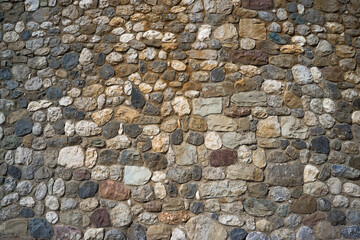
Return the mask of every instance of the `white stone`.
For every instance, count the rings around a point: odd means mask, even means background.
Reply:
[[[56,224],[57,223],[59,219],[57,213],[52,211],[48,212],[45,215],[46,220],[50,223],[52,224]]]
[[[182,230],[178,228],[174,228],[172,232],[172,234],[170,240],[187,240],[187,238],[185,234]]]
[[[292,67],[292,70],[293,76],[296,82],[303,85],[304,84],[308,84],[313,82],[313,77],[310,70],[305,66],[301,65],[296,65]]]
[[[185,97],[179,96],[176,96],[172,102],[172,106],[175,112],[178,116],[181,116],[189,114],[191,111],[191,109],[188,101]]]
[[[102,240],[104,237],[104,229],[102,228],[91,228],[87,229],[84,235],[84,240]]]
[[[35,201],[33,197],[24,197],[20,199],[19,203],[22,207],[23,206],[31,208],[35,206]]]
[[[241,48],[245,50],[251,50],[255,48],[256,44],[255,40],[248,38],[241,38],[240,43]]]
[[[318,181],[314,181],[316,182],[305,183],[303,187],[303,190],[304,194],[308,194],[315,197],[320,197],[325,196],[327,195],[329,191],[327,186],[325,183]]]
[[[79,59],[79,63],[82,65],[87,65],[91,63],[93,58],[93,54],[92,53],[89,49],[85,48],[83,48],[80,55]]]
[[[336,106],[335,102],[332,100],[328,98],[325,98],[323,101],[323,110],[328,113],[332,113],[335,112]]]
[[[80,136],[93,136],[98,134],[101,133],[101,128],[99,128],[97,124],[91,121],[81,120],[83,121],[79,121],[75,126],[75,129],[76,133]]]
[[[27,108],[28,111],[33,111],[31,112],[35,111],[45,108],[49,107],[52,103],[51,101],[47,100],[40,100],[38,101],[34,101],[30,102]]]
[[[65,183],[63,179],[59,178],[57,178],[54,183],[53,188],[53,194],[58,196],[60,197],[64,195],[65,191]]]
[[[39,0],[25,0],[25,7],[26,11],[32,12],[30,11],[36,11],[39,7]]]
[[[123,61],[124,60],[122,55],[119,53],[115,52],[111,52],[110,54],[106,56],[106,61],[110,63],[111,64],[117,64]]]
[[[58,209],[60,205],[58,199],[56,197],[52,196],[46,196],[45,201],[45,206],[51,210],[56,210]]]
[[[267,164],[265,152],[262,148],[259,148],[253,152],[252,157],[252,161],[254,165],[258,168],[264,168]]]
[[[64,106],[68,106],[72,104],[73,100],[70,96],[66,96],[62,97],[59,101],[59,105]]]
[[[5,114],[1,112],[0,113],[0,124],[1,124],[5,123],[6,119]]]
[[[62,148],[59,153],[58,160],[58,164],[67,168],[78,168],[83,166],[84,162],[84,154],[83,149],[79,146],[71,146],[63,148]]]
[[[342,184],[340,180],[340,179],[332,177],[327,180],[327,184],[329,188],[330,193],[336,195],[341,193],[342,188]]]
[[[81,0],[79,3],[80,8],[84,9],[88,9],[91,8],[92,4],[93,6],[93,0]]]
[[[291,38],[291,42],[299,46],[302,46],[306,45],[306,39],[302,36],[295,36]]]
[[[276,94],[280,93],[280,92],[282,88],[282,83],[280,81],[272,80],[265,80],[262,85],[263,90],[267,93],[270,94]]]
[[[337,208],[345,208],[349,206],[349,199],[347,197],[339,195],[336,195],[333,200],[332,203],[333,206]]]
[[[215,38],[223,41],[226,40],[235,38],[239,35],[238,34],[236,27],[232,24],[227,24],[229,23],[225,24],[216,28],[213,34],[213,38]]]
[[[343,184],[343,192],[348,194],[350,196],[356,197],[360,197],[360,186],[356,184],[348,182],[348,183]]]
[[[132,34],[126,33],[128,34],[124,34],[120,36],[120,42],[127,43],[134,39],[135,39],[135,38],[134,34]]]
[[[248,146],[244,145],[242,145],[238,148],[237,152],[239,161],[243,163],[251,163],[252,161],[252,157],[251,159],[252,154],[251,150]]]
[[[304,121],[307,126],[314,126],[318,125],[318,121],[316,116],[313,112],[307,111],[306,110],[304,117]]]
[[[223,215],[219,217],[219,222],[222,224],[230,226],[241,226],[245,224],[245,221],[234,215]]]
[[[315,83],[319,83],[323,80],[322,78],[322,74],[320,70],[316,67],[311,67],[310,70],[313,77]]]
[[[18,147],[15,152],[15,163],[18,164],[29,165],[32,161],[32,156],[33,152],[30,148],[22,147]]]
[[[124,135],[119,135],[111,139],[107,140],[106,139],[106,144],[107,148],[112,149],[124,149],[129,147],[131,143],[130,139],[126,136]]]
[[[329,114],[323,114],[319,116],[319,121],[322,126],[327,129],[329,129],[333,127],[336,122],[334,118]]]
[[[169,147],[170,140],[169,139],[169,135],[165,133],[160,133],[160,134],[154,137],[152,141],[152,146],[154,150],[154,151],[163,153],[167,151]]]
[[[352,114],[352,122],[356,124],[360,125],[360,111],[354,111]]]
[[[211,34],[212,29],[211,25],[201,25],[198,31],[197,39],[200,41],[208,40]]]
[[[156,198],[159,199],[163,199],[165,198],[167,194],[165,186],[161,183],[160,184],[159,182],[154,185],[154,193]]]
[[[160,130],[158,126],[156,125],[145,125],[143,129],[142,134],[149,136],[154,136],[159,134],[160,132]]]
[[[222,145],[222,141],[221,138],[218,133],[214,132],[209,132],[205,137],[205,145],[208,149],[215,150],[220,149]]]
[[[316,181],[317,177],[318,176],[320,171],[315,166],[311,165],[306,165],[304,169],[304,182],[312,182]]]
[[[75,133],[75,125],[71,120],[67,120],[65,123],[65,129],[64,127],[65,135],[68,136],[73,136]]]
[[[105,166],[96,166],[92,169],[91,174],[91,178],[98,181],[100,180],[104,180],[108,178],[109,174],[109,168]]]
[[[123,35],[121,34],[125,33],[125,29],[121,27],[117,27],[119,28],[114,28],[111,33],[112,33],[116,35]]]
[[[156,57],[157,53],[156,49],[151,47],[144,49],[139,55],[139,59],[144,60],[152,60]]]
[[[163,38],[163,34],[161,32],[153,30],[150,30],[146,31],[143,35],[143,37],[149,40],[157,40],[155,39],[161,40]]]
[[[160,182],[165,180],[167,176],[166,177],[166,173],[159,171],[155,171],[152,176],[151,180],[154,182]]]
[[[177,71],[185,71],[186,69],[186,64],[185,64],[182,62],[178,60],[173,60],[171,63],[171,67]]]
[[[152,175],[151,171],[147,168],[146,167],[130,166],[125,166],[124,177],[124,183],[127,185],[143,185],[147,183],[151,177]]]
[[[62,111],[60,107],[49,107],[47,111],[47,120],[51,122],[55,122],[62,118]]]
[[[279,8],[277,11],[277,16],[279,19],[279,20],[283,21],[287,19],[288,18],[287,11],[283,8]]]

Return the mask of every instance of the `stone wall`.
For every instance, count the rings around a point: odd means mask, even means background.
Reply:
[[[0,141],[0,239],[40,239],[173,240],[265,240],[360,239],[360,158],[359,154],[360,126],[359,68],[360,60],[360,0],[354,0],[41,0],[2,0],[0,4],[0,85]]]

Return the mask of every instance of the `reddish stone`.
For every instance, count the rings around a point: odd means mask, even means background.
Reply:
[[[186,211],[180,210],[182,211],[168,212],[161,212],[158,216],[158,218],[161,222],[169,224],[177,224],[187,222],[190,218],[190,216],[188,212]]]
[[[229,55],[229,59],[234,63],[240,63],[248,65],[266,65],[268,62],[268,58],[267,54],[261,51],[255,50],[246,51],[244,50],[238,50],[236,51],[232,51]]]
[[[336,82],[340,82],[344,80],[344,76],[342,70],[338,67],[324,67],[322,70],[322,75],[325,81],[326,80]]]
[[[83,235],[82,231],[78,228],[72,226],[62,225],[55,225],[54,228],[55,239],[58,240],[66,240],[73,239],[68,236],[79,236],[80,239],[81,237],[82,239]]]
[[[272,0],[243,0],[242,3],[242,7],[255,10],[260,10],[271,9],[273,6]]]
[[[309,195],[305,195],[299,198],[300,199],[294,200],[294,201],[290,208],[291,212],[293,213],[306,214],[310,214],[315,212],[317,208],[317,200]]]
[[[121,201],[126,200],[130,198],[130,193],[131,193],[130,189],[129,189],[123,185],[115,181],[111,180],[105,180],[100,183],[100,197],[102,198],[106,198]]]
[[[228,166],[235,163],[235,162],[237,158],[237,153],[235,150],[229,149],[220,149],[222,150],[217,150],[212,152],[209,157],[210,163],[211,166],[215,167],[224,166]]]
[[[226,116],[234,118],[241,117],[242,117],[250,115],[251,111],[251,109],[246,107],[231,107],[224,110],[225,117]]]
[[[308,216],[304,217],[304,219],[302,221],[303,224],[307,226],[314,226],[319,222],[325,219],[326,218],[326,214],[321,212],[318,212],[314,213]]]
[[[84,180],[89,180],[91,176],[90,172],[86,169],[78,169],[73,172],[73,180],[81,181]]]
[[[160,202],[154,201],[153,201],[146,203],[145,206],[146,211],[151,212],[160,212],[162,209],[162,204]]]
[[[105,227],[110,226],[110,218],[109,214],[106,209],[96,209],[92,214],[90,218],[91,222],[94,226],[98,228],[101,227]]]

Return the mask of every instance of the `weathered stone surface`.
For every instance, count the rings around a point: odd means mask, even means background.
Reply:
[[[277,208],[276,205],[272,202],[268,200],[265,200],[253,198],[248,198],[244,203],[244,208],[247,213],[254,216],[262,217],[266,216],[270,216],[274,214]]]
[[[211,166],[217,167],[222,166],[228,166],[232,164],[234,164],[237,159],[237,153],[235,150],[227,149],[220,149],[222,150],[217,150],[212,152],[209,157],[209,161]]]
[[[261,51],[255,50],[243,51],[245,50],[236,50],[238,51],[234,51],[229,54],[229,59],[234,63],[239,63],[244,64],[255,65],[259,66],[266,65],[268,62],[268,58],[267,54]]]
[[[64,166],[68,168],[75,168],[82,167],[84,163],[84,154],[83,149],[79,146],[72,146],[70,147],[66,147],[60,150],[58,160],[58,164]]]
[[[266,98],[266,94],[263,92],[254,91],[250,92],[246,92],[233,94],[233,95],[231,98],[231,102],[232,102],[238,106],[243,107],[250,107],[261,106],[265,106],[267,105]]]
[[[213,182],[201,183],[199,186],[199,190],[201,197],[206,198],[204,199],[210,198],[227,197],[236,196],[240,195],[246,191],[246,182],[244,181],[232,180],[233,181],[223,180],[221,181]]]
[[[126,200],[130,198],[130,193],[131,193],[130,189],[129,189],[118,182],[110,180],[105,180],[100,183],[100,189],[99,193],[101,198],[113,199],[114,200],[121,201]]]
[[[151,172],[148,168],[144,167],[132,166],[125,166],[124,175],[124,183],[127,185],[142,185],[148,182],[151,177],[152,173]]]
[[[301,164],[296,162],[292,163],[276,164],[269,164],[266,169],[265,172],[265,179],[266,177],[268,183],[272,185],[287,186],[298,186],[303,184],[303,168]]]
[[[266,32],[265,23],[257,19],[241,19],[239,25],[239,33],[240,37],[247,37],[259,40],[265,40],[266,38]]]
[[[265,138],[274,137],[278,137],[281,135],[280,128],[280,124],[278,121],[278,117],[276,116],[272,116],[262,120],[260,120],[257,125],[257,130],[256,135],[259,137],[267,137]]]
[[[237,179],[255,181],[262,181],[263,179],[263,174],[262,170],[258,168],[251,164],[237,164],[235,165],[229,166],[227,169],[227,177],[230,179]]]
[[[177,224],[187,222],[190,218],[190,216],[188,212],[186,211],[177,211],[175,212],[161,212],[158,216],[159,221],[169,224]]]
[[[225,240],[227,236],[227,233],[224,227],[223,227],[210,218],[205,216],[195,216],[188,221],[185,226],[186,231],[188,235],[191,239],[197,240],[206,239],[214,239]]]

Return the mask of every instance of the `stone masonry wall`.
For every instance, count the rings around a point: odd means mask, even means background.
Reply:
[[[62,0],[1,0],[0,5],[0,204],[0,239],[119,240],[267,240],[360,239],[360,158],[359,151],[360,129],[360,0]]]

